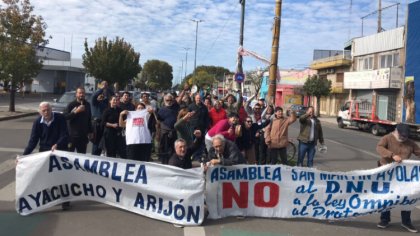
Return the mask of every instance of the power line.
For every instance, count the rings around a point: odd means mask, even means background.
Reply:
[[[225,20],[221,30],[219,32],[215,39],[213,41],[210,47],[206,52],[204,55],[206,56],[213,48],[216,42],[220,37],[224,30],[227,24],[228,23],[229,23],[234,12],[232,7],[231,11],[230,9],[230,14],[229,14],[227,19]],[[232,4],[233,7],[234,5],[236,9],[236,5]]]

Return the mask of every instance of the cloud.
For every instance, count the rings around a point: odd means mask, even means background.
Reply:
[[[112,40],[117,36],[122,37],[134,47],[136,51],[141,53],[140,61],[143,65],[147,60],[156,59],[166,61],[173,66],[175,80],[181,73],[181,67],[185,70],[185,48],[189,48],[187,73],[192,73],[194,62],[196,23],[190,19],[204,20],[198,26],[197,65],[208,65],[223,66],[235,72],[239,39],[241,7],[238,0],[157,0],[149,1],[127,0],[31,0],[32,4],[35,8],[35,14],[43,16],[48,26],[47,35],[52,35],[49,46],[61,50],[72,51],[73,58],[80,58],[84,52],[83,42],[86,38],[89,46],[93,46],[96,39],[105,36]],[[367,0],[353,0],[350,8],[350,0],[337,0],[311,1],[298,0],[294,1],[282,1],[282,9],[279,56],[279,67],[284,68],[302,68],[310,65],[314,49],[343,49],[345,43],[351,38],[361,36],[361,18],[376,10],[378,2]],[[245,9],[244,48],[256,52],[269,60],[271,54],[275,0],[247,0]],[[396,21],[396,8],[393,7],[383,11],[383,28],[388,29],[395,27]],[[364,35],[376,32],[376,14],[364,19]],[[251,70],[257,67],[266,67],[264,63],[253,58],[244,57],[244,70]],[[399,6],[399,26],[404,24],[404,15],[403,6]],[[382,1],[382,7],[392,5],[396,1]]]

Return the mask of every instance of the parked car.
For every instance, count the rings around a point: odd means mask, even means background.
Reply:
[[[306,113],[306,112],[308,108],[308,107],[302,105],[294,104],[292,105],[288,108],[286,113],[288,117],[289,115],[290,117],[291,111],[295,111],[297,116],[298,117]]]
[[[51,105],[52,107],[52,111],[55,112],[63,113],[69,103],[75,100],[75,91],[68,91],[70,92],[66,92],[58,99],[54,99],[54,101]],[[93,94],[92,92],[85,91],[85,98],[90,104],[91,102],[91,98]]]

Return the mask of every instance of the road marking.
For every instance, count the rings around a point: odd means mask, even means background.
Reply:
[[[205,236],[205,232],[204,227],[198,226],[194,227],[184,227],[184,236]]]
[[[15,201],[15,194],[16,192],[15,181],[14,181],[9,184],[1,189],[0,190],[0,201],[7,201],[11,202]]]
[[[15,168],[16,164],[16,163],[15,159],[9,159],[5,161],[0,164],[0,175],[6,172]]]
[[[23,153],[24,151],[24,149],[14,148],[1,148],[0,146],[0,152],[10,152],[19,153]]]
[[[325,139],[328,140],[330,142],[341,145],[348,148],[358,151],[371,156],[375,157],[379,159],[379,154],[377,154],[367,151],[362,150],[359,148],[355,147],[339,142],[329,139]]]

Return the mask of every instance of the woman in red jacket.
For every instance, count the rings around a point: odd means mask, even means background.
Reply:
[[[227,115],[225,110],[223,107],[223,102],[219,100],[215,102],[213,108],[209,111],[209,115],[211,120],[209,129],[212,127],[219,121],[227,118]]]

